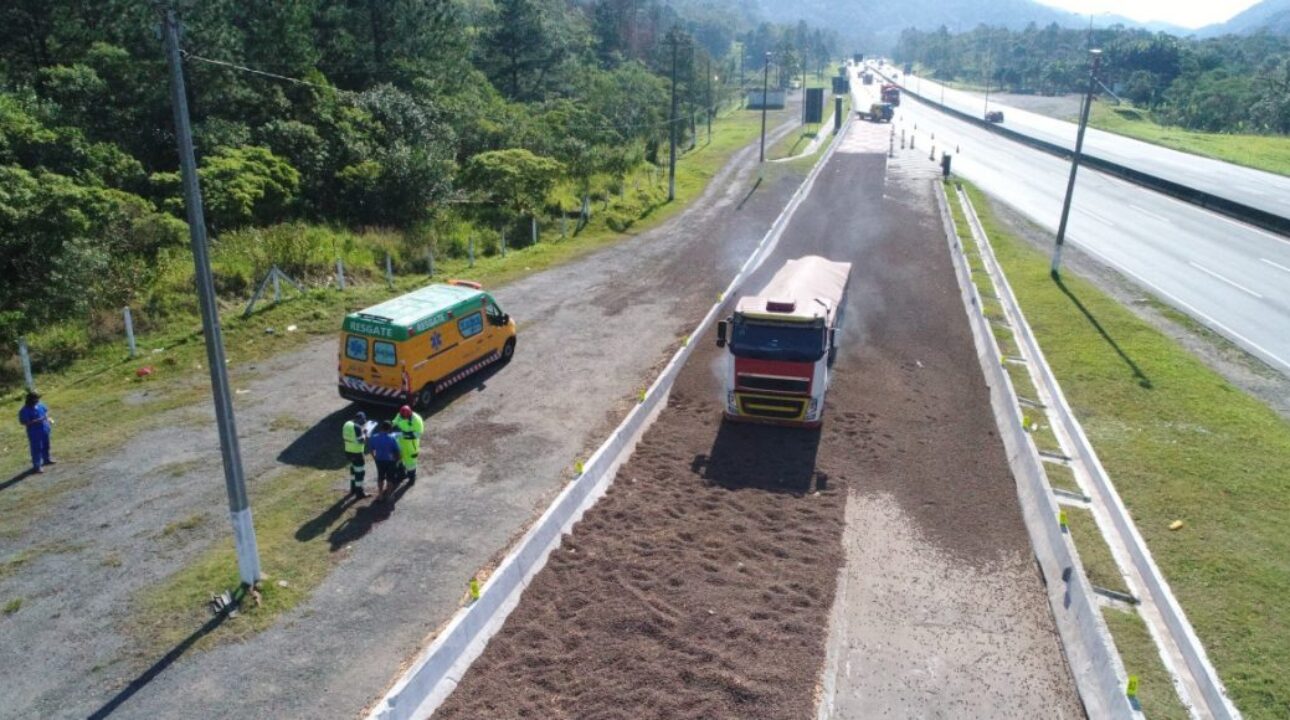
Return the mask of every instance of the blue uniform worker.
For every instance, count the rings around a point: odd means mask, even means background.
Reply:
[[[399,442],[399,435],[393,431],[392,423],[383,420],[377,430],[369,437],[367,444],[369,452],[373,455],[377,468],[378,498],[384,499],[390,490],[397,484],[400,470],[401,450]]]
[[[18,414],[18,421],[25,426],[28,438],[33,472],[43,473],[42,465],[51,465],[55,463],[50,456],[50,441],[52,426],[47,407],[40,401],[40,394],[32,392],[27,395],[23,407]]]

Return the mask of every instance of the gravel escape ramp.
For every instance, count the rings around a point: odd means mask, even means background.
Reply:
[[[769,259],[745,288],[756,289],[787,259],[813,253],[854,264],[837,369],[822,432],[723,423],[718,351],[706,336],[681,372],[669,402],[603,499],[589,511],[530,584],[515,610],[434,717],[438,718],[815,718],[828,644],[838,649],[834,717],[1077,717],[1082,715],[1052,624],[962,308],[932,190],[935,164],[909,156],[886,160],[887,127],[854,122]],[[843,621],[829,625],[835,598]]]

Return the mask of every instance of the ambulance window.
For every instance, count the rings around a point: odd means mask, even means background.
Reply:
[[[482,313],[476,312],[462,318],[458,322],[458,329],[463,339],[471,337],[480,333],[483,330]]]
[[[500,309],[494,301],[488,301],[486,312],[491,319],[500,320],[502,313]]]
[[[377,364],[391,366],[396,365],[396,350],[393,343],[384,341],[375,341],[373,344],[373,354],[374,360]]]
[[[346,355],[349,359],[366,362],[368,358],[368,344],[365,338],[353,335],[348,335],[346,343]]]

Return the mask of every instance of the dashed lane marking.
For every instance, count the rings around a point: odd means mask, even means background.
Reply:
[[[1189,264],[1195,268],[1225,283],[1258,299],[1263,299],[1262,295],[1228,278],[1193,261],[1189,261]]]

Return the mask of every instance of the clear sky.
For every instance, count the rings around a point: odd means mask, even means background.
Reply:
[[[1084,14],[1114,13],[1140,21],[1163,21],[1190,28],[1195,28],[1212,23],[1224,21],[1253,5],[1260,0],[1038,0],[1045,4]]]

